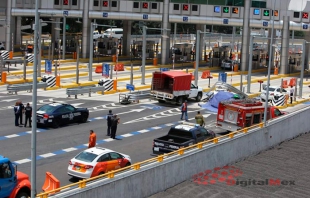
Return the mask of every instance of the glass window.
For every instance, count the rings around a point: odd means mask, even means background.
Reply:
[[[47,113],[51,113],[55,111],[54,110],[57,108],[53,106],[46,104],[48,105],[45,105],[39,108],[38,111],[43,111]]]
[[[31,2],[31,0],[25,0],[25,4],[30,4]]]
[[[0,166],[0,178],[11,178],[12,176],[12,172],[10,168],[9,163],[1,163]]]
[[[64,108],[66,108],[66,110],[71,112],[75,111],[75,108],[73,106],[69,105],[68,105]]]
[[[207,136],[209,136],[209,134],[207,130],[203,128],[201,128],[200,131],[202,135],[206,137]]]
[[[133,8],[139,8],[139,2],[134,2],[133,4]]]
[[[277,117],[278,116],[282,115],[281,111],[277,109],[274,109],[274,113]]]
[[[97,6],[95,7],[99,6],[99,0],[94,0],[94,6]]]
[[[266,2],[264,1],[252,1],[252,6],[250,7],[262,8],[266,8]]]
[[[117,1],[112,1],[111,3],[111,7],[117,7]]]
[[[86,162],[92,162],[98,155],[84,151],[82,152],[75,157],[75,159],[80,160]]]
[[[174,4],[174,9],[172,10],[179,10],[179,4]]]
[[[208,4],[211,5],[226,5],[226,0],[208,0]]]
[[[253,120],[253,124],[257,124],[260,123],[261,119],[260,121],[261,115],[262,114],[254,114]]]
[[[99,158],[98,161],[99,162],[103,162],[111,160],[110,159],[110,155],[109,154],[105,154]]]
[[[111,153],[110,154],[111,160],[120,159],[122,159],[122,156],[120,154],[113,152]]]
[[[77,0],[72,0],[72,5],[76,6],[77,4]]]

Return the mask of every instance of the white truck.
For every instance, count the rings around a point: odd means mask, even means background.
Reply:
[[[151,99],[157,100],[161,103],[166,102],[172,103],[180,105],[184,102],[184,100],[190,99],[194,99],[198,102],[202,99],[203,89],[191,83],[192,75],[182,71],[173,70],[175,71],[155,72],[153,74],[151,90]]]

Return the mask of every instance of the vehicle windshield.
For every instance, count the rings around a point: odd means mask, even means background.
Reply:
[[[192,138],[192,133],[189,131],[183,130],[172,128],[171,128],[169,132],[169,135],[175,136],[179,136],[185,138],[190,138],[188,139]]]
[[[46,104],[48,105],[45,105],[39,108],[38,111],[43,111],[47,113],[50,113],[55,112],[53,111],[57,108],[54,106],[53,106]]]
[[[92,162],[98,155],[84,151],[82,152],[75,157],[75,159],[86,162]]]
[[[274,92],[275,90],[275,88],[269,87],[269,92]],[[266,87],[263,89],[267,91],[267,87]]]

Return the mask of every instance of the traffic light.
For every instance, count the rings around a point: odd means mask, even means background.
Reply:
[[[267,17],[271,15],[270,14],[269,10],[264,10],[263,15]]]
[[[108,1],[103,1],[103,7],[108,7]]]
[[[229,13],[229,7],[223,7],[223,13]]]
[[[277,10],[273,10],[273,14],[276,18],[279,14],[279,11]]]
[[[145,2],[144,1],[143,6],[142,8],[147,9],[148,9],[148,4],[149,3]]]
[[[69,5],[69,0],[63,0],[63,5]]]
[[[187,4],[183,4],[183,11],[188,11],[189,7],[189,5]]]
[[[239,12],[239,8],[237,7],[233,7],[232,10],[233,15],[234,14],[238,14]]]
[[[302,19],[308,19],[309,17],[309,16],[308,12],[302,12]]]

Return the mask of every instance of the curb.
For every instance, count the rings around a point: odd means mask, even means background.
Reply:
[[[33,80],[31,77],[30,79],[22,80],[24,79],[18,79],[8,80],[7,79],[6,84],[20,84],[33,82]],[[38,76],[37,81],[41,81],[41,77],[39,77]]]
[[[64,71],[71,70],[75,70],[76,68],[76,66],[64,66],[59,70],[63,71],[66,70]],[[23,75],[23,71],[11,71],[13,72],[9,72],[8,75]],[[26,74],[33,74],[33,70],[26,70]],[[83,65],[79,65],[79,69],[83,69],[87,67]],[[44,73],[45,71],[45,69],[41,69],[41,72]],[[53,66],[52,71],[53,73],[55,70]]]
[[[53,87],[49,87],[45,89],[47,90],[56,90],[61,88],[62,87],[55,86]]]

